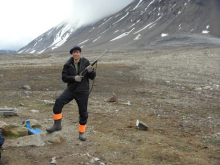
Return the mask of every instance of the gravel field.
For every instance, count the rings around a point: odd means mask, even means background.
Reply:
[[[14,165],[33,164],[46,165],[51,163],[51,158],[56,157],[57,164],[113,164],[161,165],[183,165],[187,164],[200,165],[216,165],[220,164],[220,82],[220,46],[209,46],[157,47],[153,46],[144,50],[111,50],[99,60],[97,67],[97,74],[89,100],[88,110],[89,116],[86,133],[88,141],[82,142],[78,139],[78,112],[76,103],[73,101],[64,107],[61,133],[65,141],[59,144],[47,144],[40,146],[27,145],[22,147],[4,146],[1,150],[2,164]],[[52,105],[47,105],[40,100],[54,101],[66,86],[61,80],[61,72],[63,64],[68,60],[69,56],[68,52],[55,53],[38,55],[18,54],[0,54],[0,108],[11,107],[19,109],[19,115],[12,117],[1,117],[1,122],[21,124],[24,120],[35,119],[41,123],[41,128],[45,133],[46,128],[53,124],[52,115]],[[103,51],[82,52],[84,56],[93,62]],[[149,129],[145,131],[137,129],[136,124],[137,119],[146,123]],[[106,102],[105,99],[111,98],[114,91],[118,99],[117,103]],[[25,85],[30,85],[30,91],[21,88]],[[5,137],[6,142],[17,138]],[[93,162],[92,156],[100,159]],[[30,112],[37,109],[38,113]]]

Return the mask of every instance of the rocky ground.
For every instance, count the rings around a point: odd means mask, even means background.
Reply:
[[[81,142],[78,138],[78,109],[74,100],[64,107],[61,133],[65,141],[59,144],[46,144],[40,147],[32,145],[20,147],[4,146],[1,150],[2,164],[17,165],[24,164],[28,165],[33,164],[46,165],[51,163],[53,156],[58,164],[118,164],[136,164],[140,165],[153,164],[158,165],[171,164],[216,165],[220,164],[220,108],[219,104],[220,88],[220,47],[190,47],[183,47],[156,49],[148,49],[141,51],[128,50],[124,51],[118,51],[110,50],[98,63],[97,74],[89,100],[88,110],[89,118],[86,131],[87,141]],[[64,63],[69,57],[69,53],[63,52],[50,54],[39,55],[11,54],[0,54],[0,108],[10,107],[19,109],[18,116],[8,117],[1,117],[0,121],[20,124],[27,119],[36,119],[42,124],[40,129],[44,131],[53,124],[52,105],[45,104],[42,100],[55,101],[56,97],[62,92],[66,85],[61,80],[61,71]],[[84,52],[84,56],[91,61],[95,60],[101,52]],[[137,129],[136,124],[137,119],[146,123],[149,129],[145,131]],[[118,103],[112,103],[104,101],[112,96],[114,91],[118,99]],[[5,137],[5,143],[10,140],[16,140],[16,137]],[[25,85],[29,85],[31,89],[21,89]]]

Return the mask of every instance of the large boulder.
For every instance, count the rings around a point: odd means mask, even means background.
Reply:
[[[0,121],[0,128],[4,127],[2,126],[5,125],[6,125],[6,123],[2,121]]]
[[[6,124],[2,126],[2,132],[4,136],[16,136],[14,137],[24,136],[28,135],[28,128],[24,127],[21,126],[21,125],[14,123],[10,124]]]
[[[33,135],[26,136],[17,138],[17,139],[6,140],[3,146],[4,147],[13,147],[30,146],[43,146],[47,144],[60,143],[62,143],[64,139],[61,133],[62,132],[57,131],[53,133],[49,133],[45,132]]]

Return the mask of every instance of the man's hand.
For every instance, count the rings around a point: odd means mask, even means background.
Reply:
[[[93,71],[93,66],[89,65],[87,68],[89,74],[90,73]]]
[[[76,75],[75,77],[75,81],[80,82],[81,82],[81,81],[83,77],[83,76]]]

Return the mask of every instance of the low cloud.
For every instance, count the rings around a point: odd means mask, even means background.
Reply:
[[[76,20],[80,22],[81,25],[92,23],[115,13],[119,11],[125,7],[133,1],[133,0],[91,0],[74,0],[73,3],[73,7],[72,14],[70,18],[72,21]]]
[[[0,49],[3,50],[14,50],[16,51],[27,45],[29,42],[33,40],[33,38],[31,37],[20,37],[22,38],[12,39],[9,38],[7,39],[0,38]]]
[[[64,0],[66,1],[60,0],[53,1],[49,0],[10,0],[5,0],[0,2],[1,7],[0,14],[1,25],[0,28],[0,49],[18,50],[25,46],[33,40],[51,28],[59,24],[67,19],[80,22],[80,24],[87,24],[92,23],[101,19],[105,17],[115,13],[123,8],[134,0]]]

